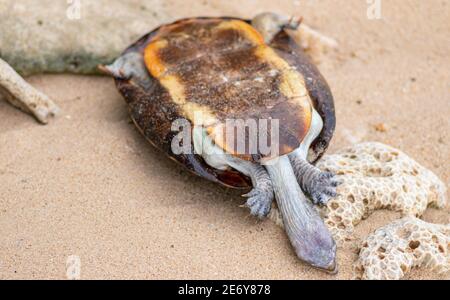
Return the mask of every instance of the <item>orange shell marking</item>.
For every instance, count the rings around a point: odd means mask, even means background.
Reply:
[[[176,72],[171,71],[172,66],[162,58],[161,51],[168,47],[178,47],[171,45],[171,37],[182,34],[183,26],[187,24],[194,24],[193,19],[182,22],[163,27],[154,37],[144,50],[144,60],[147,68],[153,77],[157,78],[170,94],[172,99],[179,107],[184,116],[196,125],[200,125],[206,128],[208,133],[218,146],[227,152],[236,155],[234,145],[227,145],[223,120],[219,120],[214,105],[205,105],[205,103],[198,103],[186,100],[186,92],[189,87],[185,85],[181,76]],[[253,55],[261,64],[265,64],[280,74],[279,90],[285,97],[290,104],[291,110],[290,114],[295,116],[296,112],[298,118],[303,124],[303,132],[294,128],[291,134],[301,140],[306,134],[310,127],[312,112],[312,103],[302,74],[292,67],[276,53],[274,49],[264,43],[264,39],[260,33],[246,22],[238,20],[223,20],[209,28],[212,34],[227,31],[237,31],[251,47]],[[281,141],[281,155],[293,150],[292,142],[289,146]],[[219,71],[215,76],[219,77],[221,75]],[[292,128],[286,125],[288,131]]]

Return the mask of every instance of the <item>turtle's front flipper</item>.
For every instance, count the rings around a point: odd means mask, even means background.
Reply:
[[[224,154],[224,160],[228,166],[241,172],[251,178],[253,187],[251,191],[243,196],[248,198],[245,206],[249,208],[252,215],[260,218],[264,218],[269,214],[274,197],[273,185],[270,177],[267,171],[263,166],[247,161],[239,159],[230,155]]]
[[[252,180],[254,188],[247,194],[243,195],[243,196],[248,198],[246,205],[250,210],[251,214],[259,218],[266,217],[270,211],[274,196],[272,184],[270,177],[267,172],[262,166],[258,165],[254,165],[249,169],[250,173],[247,175],[250,176]]]
[[[289,158],[293,167],[295,175],[299,184],[303,191],[307,193],[315,204],[325,205],[329,199],[337,195],[336,188],[339,183],[336,178],[335,175],[329,172],[323,172],[319,169],[308,162],[296,152],[289,154]]]
[[[193,131],[193,135],[194,147],[197,154],[200,154],[208,165],[214,168],[223,170],[228,168],[232,168],[242,173],[251,178],[252,182],[253,188],[249,193],[243,196],[248,197],[246,205],[250,210],[251,214],[259,218],[265,217],[269,214],[274,197],[273,185],[270,177],[266,169],[259,164],[237,158],[232,155],[226,153],[214,144],[204,129],[197,126]]]

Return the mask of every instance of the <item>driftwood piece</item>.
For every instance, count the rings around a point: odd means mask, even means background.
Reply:
[[[50,98],[30,85],[10,66],[0,58],[0,94],[4,95],[7,100],[13,105],[28,113],[30,113],[36,117],[36,119],[42,123],[46,124],[50,117],[54,116],[58,113],[59,109]]]

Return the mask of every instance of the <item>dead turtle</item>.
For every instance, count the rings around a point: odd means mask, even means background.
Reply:
[[[299,27],[299,20],[265,12],[250,20],[228,17],[201,17],[184,19],[158,27],[131,45],[112,65],[99,67],[115,78],[116,85],[128,104],[132,120],[148,141],[196,174],[229,187],[251,189],[246,203],[252,215],[263,217],[269,213],[274,196],[281,212],[285,229],[298,257],[313,266],[332,272],[338,271],[335,260],[336,246],[330,233],[310,201],[304,196],[305,192],[315,204],[324,204],[336,194],[337,182],[332,174],[322,172],[312,165],[327,148],[335,128],[335,115],[332,95],[326,81],[291,36],[290,31]],[[238,138],[228,125],[229,120],[244,120],[244,134]],[[188,134],[180,144],[179,134],[174,128],[188,127]],[[270,150],[260,148],[263,139],[271,145]],[[183,151],[173,150],[183,143]]]

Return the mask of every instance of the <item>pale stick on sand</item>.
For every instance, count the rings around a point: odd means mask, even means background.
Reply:
[[[13,105],[26,112],[33,114],[37,120],[44,124],[48,123],[49,118],[54,116],[58,113],[59,109],[50,98],[30,85],[8,64],[0,58],[0,94],[4,95],[7,100]]]
[[[323,34],[302,23],[299,27],[295,32],[294,37],[300,44],[304,49],[308,49],[312,47],[316,47],[320,46],[320,48],[325,49],[338,49],[338,42],[334,39]]]

